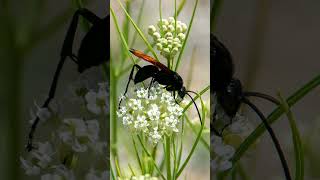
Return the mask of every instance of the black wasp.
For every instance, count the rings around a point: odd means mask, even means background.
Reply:
[[[48,96],[46,100],[42,106],[42,108],[48,108],[50,101],[54,98],[59,76],[61,72],[64,63],[67,58],[68,57],[75,62],[78,66],[78,72],[81,73],[90,68],[96,66],[108,61],[110,54],[109,42],[110,36],[109,30],[110,24],[110,19],[109,14],[103,18],[98,17],[93,13],[87,9],[82,8],[77,10],[74,14],[71,22],[67,31],[63,44],[60,56],[60,60],[55,73],[49,92]],[[92,24],[92,25],[82,40],[77,56],[73,52],[73,44],[80,15]],[[39,122],[39,117],[36,117],[31,127],[28,137],[28,143],[26,148],[29,152],[33,149],[33,139],[34,133]]]
[[[130,49],[130,52],[139,58],[148,62],[152,64],[153,65],[147,65],[142,67],[136,64],[134,64],[130,73],[129,77],[124,94],[124,96],[125,96],[128,90],[129,85],[132,79],[134,82],[134,84],[140,83],[149,78],[151,78],[150,85],[149,83],[149,88],[151,87],[153,83],[157,82],[162,85],[164,85],[166,90],[173,93],[173,97],[174,97],[176,101],[176,91],[181,100],[182,99],[187,95],[188,95],[194,104],[196,108],[201,124],[202,124],[202,122],[200,114],[197,106],[193,98],[189,93],[192,93],[198,95],[196,92],[188,90],[183,86],[183,80],[180,75],[176,72],[173,71],[163,64],[159,62],[153,58],[147,55],[140,51],[134,49]],[[133,79],[133,74],[135,68],[138,70]],[[122,98],[119,103],[119,108],[121,103],[121,102]],[[176,103],[178,103],[177,100]]]
[[[214,111],[210,128],[213,133],[218,136],[222,136],[223,130],[230,125],[231,125],[232,121],[240,107],[241,103],[247,104],[255,113],[259,116],[271,137],[277,151],[283,167],[285,174],[287,180],[291,180],[289,169],[284,155],[282,150],[280,144],[277,139],[274,132],[268,123],[265,117],[261,111],[247,98],[252,96],[265,99],[279,106],[279,101],[272,97],[263,93],[243,91],[241,81],[233,77],[234,73],[234,67],[231,54],[225,46],[211,33],[210,39],[211,73],[211,86],[212,84],[211,94],[214,94],[216,96],[216,100],[219,106],[221,106],[227,116],[229,116],[230,121],[228,124],[224,125],[221,131],[216,130],[216,115],[217,113],[216,108]]]

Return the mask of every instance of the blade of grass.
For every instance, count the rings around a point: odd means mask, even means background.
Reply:
[[[189,23],[189,26],[187,31],[186,36],[184,41],[180,52],[175,66],[174,71],[177,71],[179,65],[182,57],[182,55],[184,51],[186,44],[187,41],[190,33],[190,31],[192,27],[193,22],[195,14],[197,8],[198,0],[196,0],[193,11],[191,19]]]
[[[185,5],[186,1],[187,0],[182,0],[178,7],[177,14],[176,12],[177,16],[179,16]]]
[[[197,134],[197,131],[195,126],[194,125],[186,115],[185,117],[187,121],[187,123],[190,127],[193,133]],[[200,139],[203,144],[210,153],[210,146],[203,137],[202,135],[201,138],[202,139]]]
[[[170,144],[171,139],[170,141],[170,136],[166,136],[166,143],[165,148],[166,146],[165,151],[166,160],[167,174],[167,180],[171,180],[171,150],[170,152],[171,148]]]
[[[202,134],[203,130],[205,126],[205,110],[203,101],[201,97],[202,96],[199,96],[200,98],[202,112],[203,122],[201,126],[200,130],[194,143],[189,154],[188,155],[181,167],[178,171],[176,175],[176,178],[178,178],[181,174],[191,158],[191,156],[192,156],[194,152],[196,147],[197,147],[199,141]]]
[[[135,152],[139,166],[142,173],[143,174],[145,174],[145,171],[142,165],[140,156],[139,155],[136,145],[136,143],[133,137],[132,136],[132,140],[134,147]]]
[[[118,177],[122,177],[121,171],[118,160],[115,156],[115,160],[114,160],[116,168],[117,175]]]
[[[128,163],[128,166],[133,176],[137,175],[134,173],[136,172],[134,172],[132,167],[130,163]]]
[[[201,91],[200,92],[199,95],[196,96],[194,98],[195,102],[199,97],[200,94],[200,97],[202,95],[209,90],[210,90],[210,85],[209,85],[206,87]],[[193,103],[194,102],[190,101],[189,104],[187,104],[184,108],[183,112],[181,113],[185,113],[186,111]]]
[[[116,179],[114,173],[112,166],[110,164],[110,170],[112,179],[115,180]]]
[[[146,148],[140,136],[138,134],[138,139],[140,143],[141,144],[144,151],[147,155],[148,156],[150,157],[154,165],[154,166],[158,172],[160,176],[164,179],[166,179],[164,175],[163,175],[161,171],[157,165],[155,161],[155,159],[153,159],[151,155]]]
[[[195,46],[192,51],[190,62],[190,64],[188,73],[186,81],[186,87],[188,90],[191,84],[194,70],[195,65],[194,64],[195,60],[195,56],[197,48]]]
[[[152,154],[152,158],[155,159],[156,159],[157,151],[158,143],[153,149]],[[152,166],[150,172],[151,176],[152,175],[154,170],[154,166]]]
[[[156,60],[159,61],[159,59],[157,55],[153,49],[151,45],[146,38],[140,29],[134,21],[126,10],[123,6],[121,2],[119,1],[121,0],[117,0],[122,9],[130,21],[131,23],[139,34],[142,39],[149,49],[153,55]]]
[[[171,141],[173,149],[173,174],[172,172],[173,176],[173,178],[174,180],[177,178],[175,177],[177,166],[177,154],[176,149],[177,151],[176,147],[176,143],[175,140],[176,140],[175,136],[172,136],[172,141]]]
[[[245,140],[238,148],[232,160],[234,164],[238,162],[240,159],[248,149],[266,130],[263,124],[261,123]],[[303,86],[290,96],[287,100],[289,107],[291,107],[294,105],[306,95],[310,92],[315,88],[320,85],[320,74]],[[268,116],[267,120],[270,125],[276,121],[284,112],[282,108],[278,107]]]
[[[292,112],[291,111],[287,102],[285,101],[280,92],[278,92],[278,96],[281,102],[281,105],[287,116],[288,117],[292,133],[292,138],[294,146],[295,162],[295,179],[298,180],[303,180],[304,178],[304,159],[303,146],[301,141],[300,134],[295,122],[295,119]]]
[[[117,31],[121,39],[121,41],[123,45],[126,50],[127,54],[129,55],[132,60],[132,62],[135,64],[136,63],[134,59],[129,52],[129,48],[124,36],[120,29],[118,21],[115,15],[114,11],[112,7],[110,7],[110,11],[114,21],[116,28]]]
[[[217,17],[219,13],[223,3],[223,0],[214,0],[212,6],[210,17],[210,31],[213,32],[214,32],[216,23],[217,21]]]
[[[137,21],[137,25],[139,26],[141,25],[141,21],[144,7],[145,3],[145,0],[143,0],[139,10],[138,20]],[[130,47],[133,47],[137,38],[137,31],[135,31],[133,36],[132,41],[130,45]]]
[[[160,24],[160,32],[162,36],[164,32],[162,26],[162,2],[163,1],[159,0],[159,10]]]

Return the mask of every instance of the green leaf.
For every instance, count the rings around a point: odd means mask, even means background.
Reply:
[[[200,102],[201,102],[203,122],[201,126],[200,130],[194,143],[189,154],[188,155],[181,167],[178,171],[175,177],[178,178],[181,174],[191,158],[191,157],[193,154],[199,142],[202,135],[203,130],[205,126],[205,112],[204,103],[201,97],[202,96],[198,96],[200,97]]]
[[[121,39],[121,41],[123,45],[126,50],[127,53],[129,53],[129,48],[124,36],[125,35],[121,32],[118,21],[115,15],[114,11],[112,7],[110,7],[111,14],[113,18],[116,28],[117,31]],[[134,64],[135,62],[135,61],[131,55],[130,53],[129,57],[130,56],[133,62]]]
[[[210,31],[213,32],[214,32],[216,26],[215,26],[217,21],[217,17],[219,13],[223,3],[223,0],[214,0],[213,3],[210,16]]]
[[[266,130],[264,125],[261,123],[245,140],[239,147],[236,152],[233,158],[232,159],[233,163],[236,164],[248,149]],[[291,107],[320,84],[320,74],[306,84],[301,88],[294,93],[287,100],[289,107]],[[268,116],[267,120],[270,125],[276,121],[284,112],[282,108],[278,107]]]
[[[184,41],[180,52],[176,63],[174,71],[177,71],[179,65],[182,57],[182,55],[184,51],[186,44],[187,41],[190,33],[190,31],[192,27],[193,22],[195,14],[197,8],[198,0],[196,0],[193,11],[191,19],[189,23],[189,26],[187,31],[186,36]]]
[[[301,141],[300,134],[295,122],[295,119],[292,112],[291,111],[288,104],[281,95],[279,91],[278,95],[281,102],[281,105],[287,116],[288,117],[292,133],[292,138],[294,146],[295,162],[295,179],[298,180],[303,180],[304,178],[304,161],[303,146]]]
[[[156,60],[159,61],[159,59],[157,55],[151,45],[146,38],[140,29],[131,17],[124,7],[120,0],[117,0],[120,6],[126,15],[127,17],[130,21],[140,36],[151,52]]]
[[[155,159],[153,159],[151,154],[149,153],[142,140],[140,136],[138,134],[138,139],[144,151],[147,155],[152,161],[154,165],[154,166],[159,174],[163,179],[166,179],[164,175],[162,173],[160,169],[156,163]]]

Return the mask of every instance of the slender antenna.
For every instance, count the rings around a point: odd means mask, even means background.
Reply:
[[[64,63],[66,59],[66,56],[62,56],[60,60],[55,73],[54,76],[49,92],[48,96],[46,100],[42,106],[42,108],[47,108],[52,99],[54,98],[56,90],[59,77]],[[29,153],[34,147],[33,146],[33,137],[38,124],[40,119],[39,116],[37,116],[33,123],[29,132],[28,138],[28,142],[26,148]]]
[[[202,126],[202,122],[200,113],[196,103],[195,102],[193,98],[188,92],[193,93],[200,97],[200,95],[195,92],[191,91],[186,91],[186,94],[190,97],[196,108],[199,118],[201,124]]]
[[[282,150],[279,142],[275,135],[275,134],[273,130],[268,123],[265,117],[262,113],[254,104],[250,102],[247,98],[243,97],[242,99],[243,103],[247,104],[250,108],[255,111],[262,121],[267,130],[270,135],[273,142],[277,151],[282,164],[283,169],[287,180],[291,180],[291,178],[289,168],[283,152]]]
[[[269,101],[277,105],[280,105],[280,102],[275,98],[269,95],[257,92],[252,92],[246,91],[248,92],[244,92],[243,95],[243,96],[248,97],[252,96],[255,97],[261,98]]]

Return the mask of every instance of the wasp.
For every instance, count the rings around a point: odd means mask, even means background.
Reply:
[[[50,88],[48,96],[44,103],[43,102],[42,108],[47,108],[49,105],[52,99],[54,99],[59,77],[64,64],[67,58],[69,58],[78,65],[78,73],[82,73],[93,66],[97,66],[108,61],[109,60],[110,52],[109,44],[110,38],[110,16],[108,15],[102,18],[99,17],[89,10],[84,8],[82,8],[77,10],[74,14],[66,34],[62,47],[60,55],[60,60],[57,66]],[[90,28],[83,38],[79,49],[76,55],[73,52],[73,46],[74,40],[76,33],[80,16],[87,20],[91,24]],[[34,121],[29,132],[28,137],[28,142],[26,147],[27,151],[31,151],[34,147],[33,146],[33,139],[35,131],[39,122],[39,117],[37,116]]]
[[[239,109],[242,103],[247,104],[259,117],[262,121],[268,132],[274,144],[277,151],[283,167],[285,175],[287,180],[291,180],[289,169],[283,152],[281,148],[280,144],[273,130],[267,121],[263,113],[259,110],[257,106],[252,103],[248,98],[252,96],[264,99],[269,101],[277,105],[281,105],[279,101],[271,96],[258,92],[244,91],[240,80],[234,77],[234,66],[231,54],[227,48],[220,42],[214,34],[210,34],[210,48],[211,70],[211,75],[210,82],[212,86],[211,94],[215,95],[218,105],[221,106],[226,115],[229,116],[230,122],[223,126],[222,130],[218,131],[216,128],[216,116],[218,110],[214,109],[212,120],[210,126],[211,131],[218,136],[222,136],[223,130],[232,124],[232,120],[235,116]]]
[[[196,108],[199,118],[201,125],[202,122],[199,110],[195,101],[193,97],[188,93],[194,93],[192,94],[199,95],[193,91],[187,90],[183,84],[183,80],[181,76],[176,72],[170,69],[165,65],[151,57],[138,50],[132,49],[128,50],[134,55],[139,58],[152,64],[153,65],[147,65],[142,67],[136,64],[134,64],[131,70],[124,94],[125,97],[130,83],[133,79],[134,84],[142,82],[151,77],[151,80],[149,86],[149,90],[152,84],[156,82],[160,84],[165,86],[164,88],[168,91],[172,93],[177,104],[176,95],[178,95],[181,100],[185,97],[185,95],[189,96]],[[135,76],[134,75],[134,70],[137,69]],[[122,98],[119,103],[119,108],[121,103]]]

